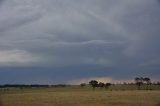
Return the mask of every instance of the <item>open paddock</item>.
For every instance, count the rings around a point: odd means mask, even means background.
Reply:
[[[0,102],[1,102],[0,106],[160,106],[160,91],[158,90],[112,90],[107,90],[98,88],[94,90],[91,88],[71,87],[68,87],[64,88],[48,88],[20,89],[11,89],[4,91],[0,91],[1,93],[1,98]]]

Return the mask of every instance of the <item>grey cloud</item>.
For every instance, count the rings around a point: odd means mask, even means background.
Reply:
[[[40,17],[38,16],[33,16],[29,17],[25,16],[20,18],[19,17],[6,20],[7,21],[0,22],[3,23],[1,24],[5,26],[2,26],[1,25],[0,31],[2,32],[7,30],[14,29],[23,25],[28,24],[38,19]]]
[[[81,70],[92,70],[83,66],[87,65],[87,67],[93,66],[97,72],[99,69],[106,70],[102,68],[110,68],[110,72],[105,72],[111,75],[123,73],[145,73],[149,74],[149,71],[144,70],[150,70],[156,68],[153,66],[159,63],[159,60],[155,59],[160,57],[159,38],[160,17],[159,13],[160,9],[157,1],[145,0],[120,0],[122,1],[116,0],[103,0],[99,1],[95,0],[80,0],[82,1],[68,0],[64,1],[60,0],[59,1],[53,0],[26,0],[18,0],[8,1],[7,0],[1,5],[0,30],[0,51],[5,50],[20,50],[28,52],[34,55],[36,54],[42,58],[37,62],[36,67],[38,63],[42,67],[52,67],[53,69],[56,67],[67,67],[63,69],[62,74],[65,70],[75,70],[78,68],[85,67]],[[71,66],[75,68],[66,68]],[[90,77],[96,77],[95,74]],[[159,70],[158,66],[155,70]],[[147,66],[146,64],[152,64]],[[104,71],[101,75],[104,75]],[[141,70],[140,72],[137,70]]]
[[[5,0],[0,0],[0,5],[3,1]]]
[[[7,7],[3,6],[1,9],[1,13],[2,17],[0,19],[0,23],[1,23],[0,27],[0,31],[1,33],[5,31],[7,31],[11,29],[14,29],[21,26],[22,25],[28,24],[40,18],[41,17],[41,13],[37,11],[38,7],[33,7],[25,5],[24,6],[24,7],[19,4],[19,5],[15,3],[17,5],[10,5],[11,4],[14,2],[12,2],[10,3],[9,0],[7,3],[6,1],[4,5],[9,5],[11,6],[9,7]]]

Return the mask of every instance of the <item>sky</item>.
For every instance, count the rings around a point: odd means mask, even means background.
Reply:
[[[160,24],[160,0],[0,0],[0,84],[56,84],[60,83],[71,84],[76,84],[94,79],[101,81],[111,82],[122,81],[130,81],[139,76],[149,77],[153,80],[160,80]]]

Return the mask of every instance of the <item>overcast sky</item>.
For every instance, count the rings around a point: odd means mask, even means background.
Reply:
[[[160,5],[160,0],[0,0],[0,84],[11,83],[39,83],[43,84],[70,83],[74,83],[85,82],[91,79],[96,79],[108,81],[127,81],[131,80],[136,76],[148,76],[155,80],[160,80]]]

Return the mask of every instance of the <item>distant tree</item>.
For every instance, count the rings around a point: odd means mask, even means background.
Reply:
[[[140,88],[143,83],[143,77],[136,77],[135,80],[135,82],[138,88],[139,91],[140,89]]]
[[[147,90],[150,89],[148,88],[150,84],[151,86],[151,79],[147,77],[146,77],[144,78],[143,79],[144,83],[148,84],[147,85]]]
[[[93,89],[96,87],[98,87],[98,81],[94,80],[92,80],[88,83],[93,87]]]
[[[160,82],[158,80],[157,85],[160,85]]]
[[[103,88],[105,85],[103,82],[99,82],[98,87]]]
[[[106,90],[107,89],[113,84],[109,83],[106,83],[105,86]]]
[[[143,81],[148,85],[151,84],[151,79],[147,77],[146,77],[144,79],[143,77]]]
[[[82,87],[86,86],[86,83],[81,83],[80,86]]]
[[[127,85],[129,83],[123,82],[123,85]]]

